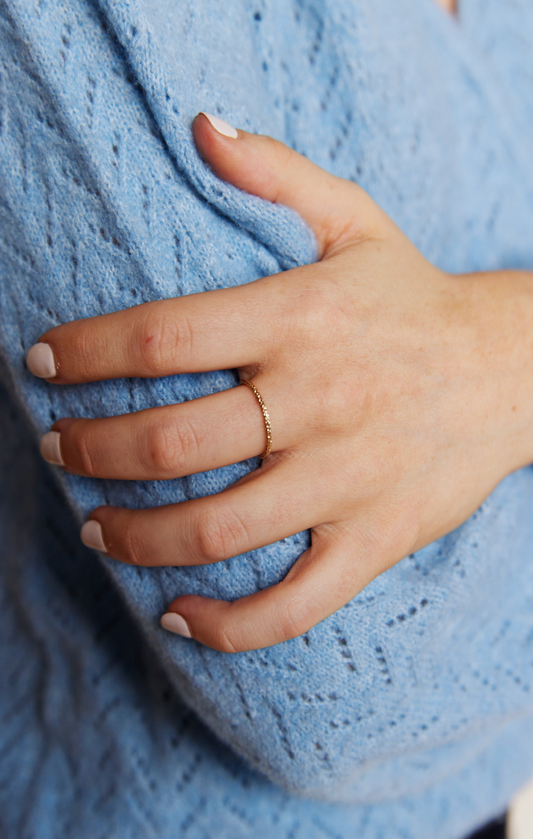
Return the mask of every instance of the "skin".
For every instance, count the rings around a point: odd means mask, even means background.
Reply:
[[[437,4],[441,6],[444,9],[451,14],[456,14],[457,10],[457,0],[436,0]]]
[[[221,651],[234,652],[269,646],[301,634],[345,604],[387,568],[463,523],[507,474],[533,461],[533,273],[512,271],[450,276],[430,264],[362,189],[350,182],[335,178],[275,140],[239,131],[237,140],[217,133],[202,114],[192,123],[197,148],[219,177],[268,200],[288,205],[301,214],[316,234],[321,261],[239,287],[140,305],[132,309],[58,326],[39,338],[52,347],[58,367],[54,385],[130,376],[150,377],[236,367],[241,377],[253,380],[267,405],[273,425],[273,452],[255,472],[217,496],[141,511],[101,506],[90,515],[101,524],[109,555],[123,562],[149,566],[190,565],[217,562],[310,528],[313,543],[280,584],[231,603],[189,595],[176,599],[168,608],[184,617],[195,640]],[[95,477],[163,480],[218,467],[262,453],[265,443],[263,416],[250,389],[239,387],[194,401],[107,419],[62,419],[52,427],[61,433],[61,451],[68,471]]]

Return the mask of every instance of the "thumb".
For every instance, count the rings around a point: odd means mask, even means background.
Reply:
[[[320,259],[344,244],[377,235],[377,227],[382,212],[363,189],[349,181],[333,176],[284,144],[268,136],[251,134],[234,128],[217,117],[200,112],[193,121],[193,134],[199,153],[220,178],[247,192],[272,202],[286,205],[298,212],[311,228],[316,236]]]

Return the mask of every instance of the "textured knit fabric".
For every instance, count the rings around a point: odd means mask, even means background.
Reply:
[[[533,8],[528,0],[463,0],[458,25],[428,0],[159,0],[0,0],[1,87],[0,92],[0,283],[2,376],[0,519],[2,546],[0,741],[0,827],[9,839],[189,838],[326,839],[458,838],[503,810],[512,792],[533,772],[533,469],[508,476],[476,514],[458,530],[397,565],[306,636],[269,649],[229,656],[162,631],[158,619],[171,599],[187,591],[231,600],[279,581],[308,543],[307,533],[216,565],[196,568],[147,569],[127,567],[84,550],[76,529],[92,507],[105,502],[139,508],[217,493],[258,464],[254,461],[170,482],[91,481],[61,474],[39,461],[35,442],[57,417],[117,414],[190,399],[235,385],[233,372],[55,387],[33,378],[24,367],[24,353],[45,329],[67,320],[120,309],[140,302],[243,283],[315,259],[315,240],[296,214],[253,198],[218,181],[198,158],[189,123],[200,108],[218,114],[238,126],[278,137],[331,171],[364,186],[432,262],[449,271],[533,266],[533,61]]]

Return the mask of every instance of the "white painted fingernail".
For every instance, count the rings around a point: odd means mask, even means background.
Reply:
[[[100,523],[94,520],[89,520],[81,527],[80,536],[81,540],[86,546],[104,553],[107,553],[107,549],[103,537],[103,532]]]
[[[162,627],[167,630],[185,637],[191,638],[192,636],[187,623],[182,616],[173,612],[162,615],[160,622]]]
[[[37,343],[31,347],[26,356],[26,363],[28,368],[33,375],[42,378],[54,378],[57,374],[56,366],[53,352],[50,346],[45,343]]]
[[[234,139],[238,138],[238,131],[231,125],[218,117],[205,112],[199,112],[207,118],[215,130],[223,135]]]
[[[61,434],[58,432],[51,431],[43,435],[40,442],[40,450],[42,457],[50,464],[65,466],[64,462],[62,458],[60,446]]]

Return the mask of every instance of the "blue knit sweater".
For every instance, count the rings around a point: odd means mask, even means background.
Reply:
[[[8,0],[0,0],[0,350],[2,359],[0,409],[0,632],[0,834],[10,839],[379,839],[456,839],[503,808],[512,792],[533,772],[533,469],[510,475],[464,526],[384,573],[349,604],[304,636],[273,648],[229,656],[164,632],[158,619],[174,596],[190,592],[233,599],[279,581],[308,543],[307,533],[216,565],[192,568],[144,569],[124,566],[84,549],[77,528],[95,505],[151,506],[216,493],[258,464],[254,461],[169,482],[91,481],[61,474],[39,461],[35,441],[58,417],[111,415],[190,399],[235,385],[233,372],[55,387],[33,378],[24,367],[25,352],[44,330],[64,321],[119,309],[150,300],[242,283],[315,259],[315,241],[297,215],[221,184],[201,162],[191,141],[190,122],[202,108],[246,129],[275,135],[329,170],[363,185],[433,263],[450,271],[533,266],[533,7],[528,0],[462,0],[458,24],[429,0]]]

